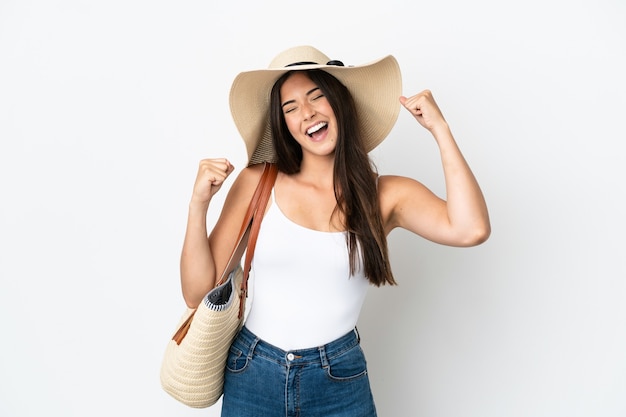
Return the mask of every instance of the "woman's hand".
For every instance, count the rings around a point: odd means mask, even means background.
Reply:
[[[219,190],[228,176],[234,171],[234,167],[226,158],[218,158],[216,159],[205,159],[200,162],[198,171],[192,194],[192,203],[208,204],[211,199]]]
[[[425,90],[420,93],[408,98],[404,96],[400,96],[400,102],[415,118],[422,126],[432,132],[441,127],[445,127],[447,124],[444,117],[434,99],[430,90]]]

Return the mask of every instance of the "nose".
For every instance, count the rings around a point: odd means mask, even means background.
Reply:
[[[302,113],[304,120],[309,120],[315,116],[316,112],[314,108],[311,104],[307,103],[303,105],[302,109]]]

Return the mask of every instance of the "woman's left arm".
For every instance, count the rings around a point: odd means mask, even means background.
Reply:
[[[474,246],[483,242],[490,236],[490,223],[486,203],[478,183],[460,150],[443,115],[436,103],[430,91],[426,90],[409,98],[401,97],[400,102],[415,118],[422,126],[431,132],[439,147],[444,172],[446,191],[446,200],[439,198],[419,182],[405,177],[391,176],[382,177],[379,186],[383,218],[387,232],[396,227],[402,227],[435,242],[453,246]]]

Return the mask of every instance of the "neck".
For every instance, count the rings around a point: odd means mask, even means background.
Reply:
[[[303,158],[298,176],[302,180],[322,185],[326,184],[332,187],[334,182],[334,156],[330,156],[326,157],[309,157]]]

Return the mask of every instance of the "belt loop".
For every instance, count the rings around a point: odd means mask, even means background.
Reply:
[[[354,330],[355,334],[357,338],[358,343],[360,343],[361,339],[360,340],[360,335],[357,327],[355,325]]]
[[[329,365],[325,349],[325,347],[323,346],[318,347],[318,348],[320,355],[320,357],[322,368],[325,368],[329,366]]]

